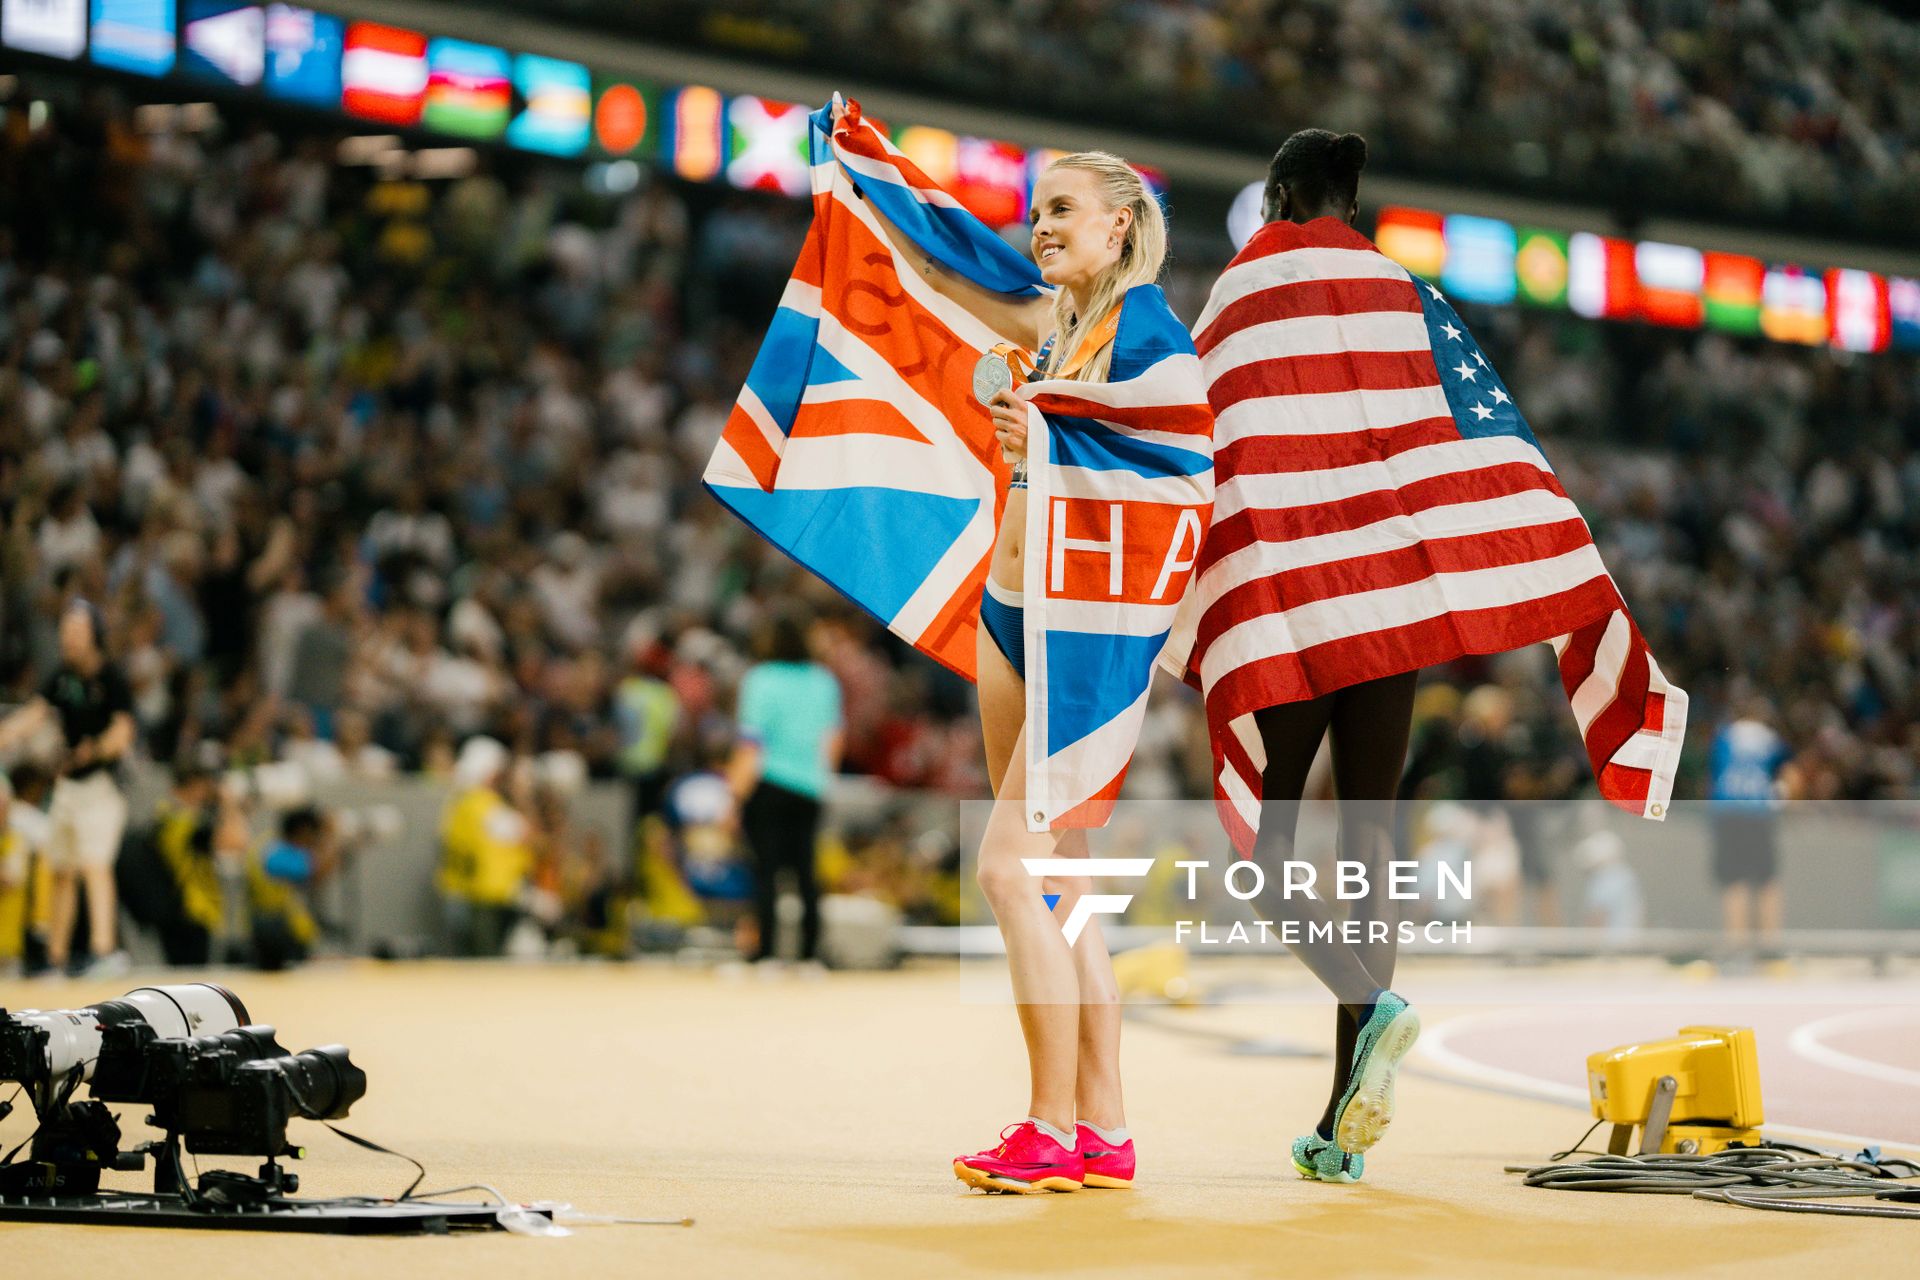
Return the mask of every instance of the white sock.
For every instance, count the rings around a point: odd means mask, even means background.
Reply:
[[[1033,1116],[1029,1116],[1029,1120],[1044,1134],[1052,1138],[1064,1148],[1070,1152],[1074,1147],[1074,1139],[1072,1135],[1064,1132],[1045,1121]]]
[[[1114,1147],[1123,1146],[1130,1138],[1128,1130],[1124,1125],[1111,1129],[1106,1129],[1083,1120],[1077,1123],[1082,1126],[1092,1131],[1103,1141]]]

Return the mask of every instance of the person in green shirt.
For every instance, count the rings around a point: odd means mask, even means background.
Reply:
[[[768,620],[755,640],[761,661],[748,670],[740,686],[736,712],[739,740],[728,774],[736,795],[743,796],[742,827],[754,861],[755,905],[760,930],[752,960],[770,959],[774,954],[778,876],[791,873],[803,905],[800,960],[816,960],[821,930],[818,886],[815,874],[815,845],[824,798],[843,751],[841,691],[835,677],[811,657],[804,622],[792,613],[779,613]]]
[[[631,673],[618,684],[613,701],[613,714],[620,741],[617,766],[631,788],[633,807],[628,831],[635,832],[646,817],[662,811],[669,781],[668,756],[681,721],[681,705],[677,693],[660,674],[652,645],[635,645],[631,660]]]

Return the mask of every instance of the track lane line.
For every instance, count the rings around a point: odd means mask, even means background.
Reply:
[[[1901,1013],[1914,1014],[1913,1010],[1885,1009],[1868,1009],[1830,1016],[1797,1026],[1788,1039],[1790,1048],[1805,1059],[1834,1070],[1913,1088],[1920,1088],[1920,1071],[1896,1066],[1837,1050],[1824,1043],[1823,1036],[1886,1022],[1891,1014],[1897,1022]]]
[[[1537,1100],[1574,1106],[1591,1115],[1590,1098],[1586,1091],[1564,1083],[1482,1063],[1454,1049],[1449,1042],[1459,1031],[1525,1024],[1534,1010],[1504,1010],[1458,1016],[1425,1028],[1414,1054],[1435,1070],[1435,1077],[1454,1084],[1491,1089]],[[1860,1135],[1769,1120],[1762,1127],[1763,1131],[1846,1145],[1861,1149],[1874,1146],[1920,1152],[1920,1142]]]

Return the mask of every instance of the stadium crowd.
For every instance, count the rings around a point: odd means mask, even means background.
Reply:
[[[625,779],[636,816],[661,810],[681,827],[730,822],[685,779],[716,777],[735,741],[734,699],[762,624],[797,605],[811,616],[810,649],[841,687],[845,770],[896,788],[986,794],[968,686],[901,645],[710,502],[698,481],[804,230],[805,205],[656,183],[619,198],[585,191],[577,171],[494,158],[457,180],[430,182],[337,164],[332,138],[283,141],[256,123],[142,133],[125,111],[98,100],[31,127],[13,111],[0,147],[0,670],[11,702],[25,701],[58,661],[57,622],[76,597],[99,603],[149,760],[296,765],[318,781],[424,773],[488,791],[523,822],[494,905],[549,893],[548,932],[606,930],[606,891],[635,879],[635,860],[568,827],[565,799],[583,778]],[[1812,798],[1911,796],[1920,748],[1920,363],[1588,323],[1533,313],[1468,312],[1541,436],[1703,731],[1768,689],[1794,692],[1771,708]],[[1409,776],[1409,794],[1564,798],[1589,787],[1584,758],[1541,651],[1432,672]],[[1177,692],[1155,701],[1129,785],[1141,797],[1209,796],[1206,739],[1195,699]],[[937,919],[942,910],[910,831],[866,836],[837,876]],[[684,864],[686,849],[642,850],[639,875]],[[1203,296],[1207,264],[1187,263],[1175,299]],[[1701,795],[1699,750],[1679,794]]]
[[[840,69],[1068,117],[1270,148],[1273,121],[1307,121],[1368,136],[1378,170],[1502,185],[1561,197],[1571,193],[1631,211],[1647,207],[1780,225],[1814,223],[1896,237],[1906,234],[1920,189],[1919,27],[1890,7],[1854,0],[1134,0],[849,0],[829,6],[786,0],[709,5],[673,0],[617,7],[602,0],[564,0],[561,6],[592,22]]]

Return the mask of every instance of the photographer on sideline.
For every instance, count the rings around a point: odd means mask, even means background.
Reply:
[[[249,865],[248,883],[255,965],[264,970],[279,970],[307,959],[321,933],[310,904],[310,893],[334,874],[339,862],[339,847],[332,819],[317,808],[308,804],[283,815],[279,840],[270,843],[259,860]]]
[[[61,615],[58,634],[62,661],[36,697],[0,721],[0,757],[57,716],[67,749],[51,800],[47,857],[53,876],[48,960],[52,969],[63,970],[68,962],[81,883],[85,884],[90,927],[91,977],[120,976],[130,968],[130,959],[117,943],[117,898],[113,870],[127,822],[127,804],[113,771],[136,742],[130,686],[119,667],[106,658],[106,625],[96,606],[76,598]]]
[[[50,880],[42,854],[46,833],[46,820],[26,796],[17,794],[12,779],[0,772],[0,978],[17,976],[31,965],[36,944],[43,949]]]
[[[442,862],[437,881],[443,899],[449,940],[456,956],[498,956],[520,912],[519,904],[534,861],[528,820],[501,791],[512,758],[506,746],[491,738],[475,736],[462,747],[454,769],[455,793],[442,818]]]
[[[220,750],[216,744],[204,743],[176,763],[172,788],[157,810],[150,838],[172,886],[170,909],[157,928],[168,965],[203,966],[215,960],[215,940],[221,935],[225,921],[222,865],[234,865],[247,854],[251,841],[247,817],[233,788],[222,784]]]

